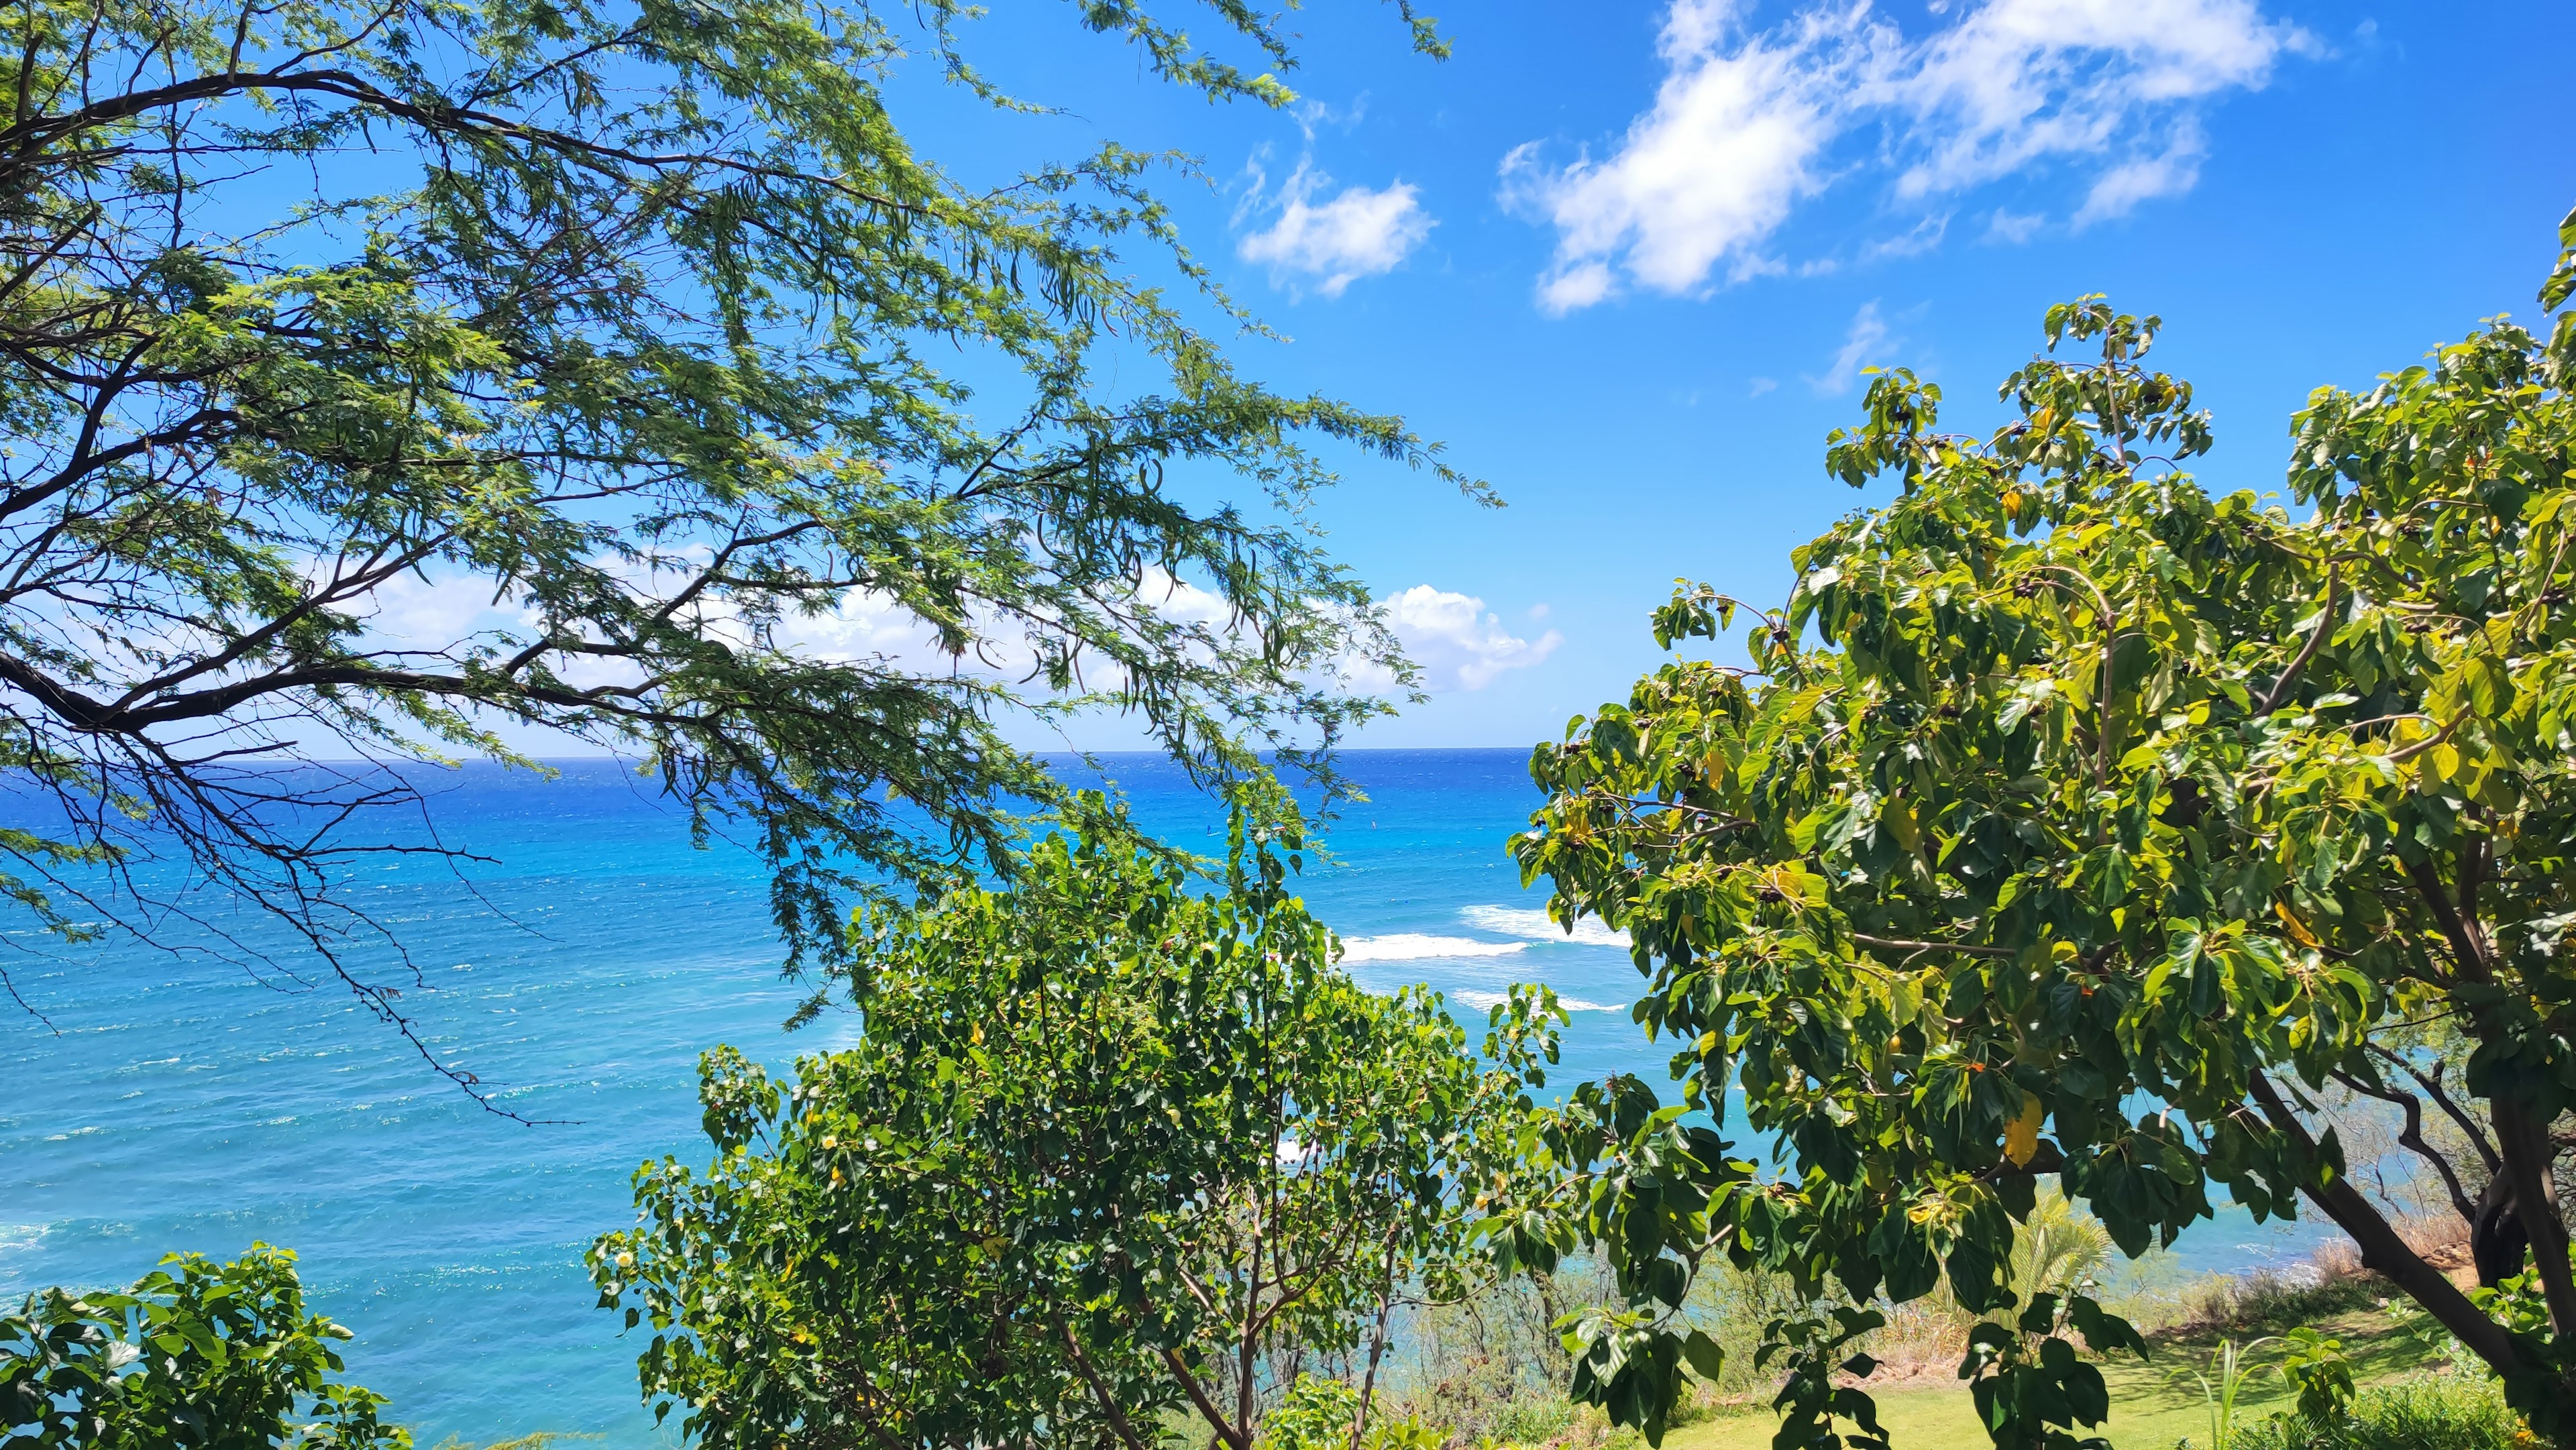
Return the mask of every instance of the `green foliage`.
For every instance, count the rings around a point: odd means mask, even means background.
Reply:
[[[2086,298],[2047,313],[2048,354],[2005,379],[2012,420],[1981,439],[1938,430],[1940,390],[1899,370],[1875,378],[1863,424],[1830,440],[1828,470],[1855,484],[1894,474],[1900,491],[1792,553],[1799,579],[1785,606],[1754,618],[1747,668],[1674,661],[1532,758],[1548,802],[1513,848],[1563,920],[1587,912],[1627,931],[1650,984],[1637,1018],[1676,1045],[1684,1100],[1668,1107],[1632,1078],[1577,1091],[1550,1141],[1577,1176],[1556,1215],[1510,1247],[1524,1259],[1600,1244],[1626,1301],[1585,1321],[1592,1356],[1575,1389],[1650,1432],[1681,1387],[1687,1285],[1711,1255],[1791,1274],[1820,1311],[1775,1327],[1799,1412],[1783,1443],[1835,1444],[1831,1414],[1862,1419],[1866,1397],[1833,1385],[1841,1315],[1947,1288],[1962,1306],[2051,1326],[2035,1355],[1998,1330],[1963,1365],[1998,1446],[2057,1445],[2101,1415],[2095,1377],[2056,1334],[2068,1324],[2097,1352],[2137,1341],[2083,1292],[2054,1305],[2014,1278],[2003,1249],[2049,1173],[2134,1257],[2210,1213],[2213,1184],[2261,1218],[2295,1213],[2303,1193],[2359,1239],[2367,1257],[2502,1374],[2547,1434],[2576,1430],[2560,1377],[2576,1342],[2565,1230],[2547,1206],[2548,1123],[2576,1101],[2576,983],[2557,947],[2576,910],[2576,610],[2570,610],[2576,409],[2563,391],[2575,329],[2548,346],[2502,321],[2359,394],[2322,389],[2298,416],[2288,483],[2304,517],[2245,493],[2212,496],[2177,465],[2212,444],[2188,384],[2145,365],[2160,325]],[[2518,1189],[2554,1329],[2543,1340],[2515,1339],[2419,1257],[2345,1177],[2340,1142],[2301,1114],[2326,1082],[2376,1087],[2405,1060],[2370,1047],[2387,1026],[2448,1016],[2477,1043],[2464,1084]],[[1664,643],[1721,638],[1741,606],[1707,587],[1684,587],[1654,621]],[[1732,1086],[1774,1162],[1734,1159],[1722,1138]]]
[[[2231,1450],[2522,1450],[2533,1442],[2493,1382],[2454,1375],[2409,1377],[2361,1388],[2345,1413],[2322,1417],[2293,1413],[2255,1422],[2238,1431]]]
[[[351,1333],[324,1317],[306,1314],[292,1253],[256,1244],[247,1254],[225,1264],[195,1254],[175,1255],[125,1292],[80,1294],[52,1288],[29,1296],[17,1315],[0,1318],[0,1447],[10,1450],[62,1447],[66,1450],[410,1450],[409,1432],[382,1423],[383,1397],[332,1379],[343,1367],[336,1345]]]
[[[2340,1420],[2355,1394],[2354,1371],[2339,1342],[2303,1325],[2280,1336],[2267,1336],[2241,1345],[2232,1338],[2222,1338],[2203,1366],[2189,1371],[2208,1406],[2210,1433],[2207,1450],[2236,1450],[2243,1442],[2237,1426],[2237,1406],[2243,1392],[2264,1376],[2276,1377],[2296,1391],[2296,1412],[2314,1423],[2325,1424]],[[2281,1347],[2272,1359],[2257,1360],[2256,1352],[2274,1344]]]
[[[1183,303],[1230,331],[1246,321],[1205,281],[1148,183],[1180,160],[1103,144],[1018,175],[948,171],[904,134],[907,83],[940,77],[1005,113],[1036,109],[1000,92],[970,63],[979,12],[953,1],[729,0],[708,3],[32,0],[11,10],[0,55],[0,253],[0,719],[0,765],[67,818],[0,831],[0,892],[65,937],[208,881],[270,908],[389,1020],[402,1008],[345,957],[376,930],[343,883],[377,808],[415,804],[414,778],[392,769],[281,771],[276,760],[521,760],[503,729],[553,731],[636,756],[705,833],[732,830],[767,857],[793,966],[841,969],[848,900],[1008,863],[1009,805],[1061,794],[1000,717],[1126,709],[1194,772],[1240,773],[1264,747],[1314,765],[1346,725],[1386,707],[1343,688],[1343,665],[1371,659],[1410,679],[1362,584],[1322,555],[1306,509],[1339,457],[1385,458],[1488,496],[1394,419],[1243,378]],[[1126,39],[1156,75],[1218,101],[1285,104],[1289,32],[1232,0],[1205,5],[1214,51],[1183,33],[1175,4],[1069,4],[1063,27]],[[1419,49],[1443,43],[1402,3]],[[174,871],[106,872],[159,854]]]
[[[2354,1372],[2340,1342],[2304,1325],[2283,1335],[2279,1366],[2284,1379],[2296,1391],[2298,1412],[2318,1421],[2331,1420],[2341,1413],[2355,1393]]]
[[[1362,1392],[1342,1380],[1302,1374],[1283,1394],[1280,1404],[1263,1419],[1257,1446],[1262,1450],[1441,1450],[1449,1437],[1414,1418],[1395,1421],[1364,1415]]]
[[[2206,1450],[2232,1450],[2236,1446],[2235,1419],[2237,1401],[2259,1367],[2245,1356],[2265,1341],[2241,1347],[2234,1339],[2223,1339],[2211,1352],[2206,1365],[2191,1371],[2193,1379],[2201,1391],[2208,1409],[2209,1437]]]
[[[1583,1282],[1591,1272],[1588,1261],[1579,1261],[1558,1274],[1498,1277],[1457,1302],[1423,1306],[1408,1314],[1392,1344],[1380,1386],[1381,1413],[1415,1418],[1444,1428],[1455,1443],[1466,1446],[1543,1445],[1557,1441],[1575,1427],[1580,1413],[1565,1397],[1565,1378],[1570,1368],[1556,1323],[1570,1306],[1586,1302],[1596,1293]]]
[[[1562,1013],[1542,989],[1497,1007],[1481,1063],[1436,995],[1365,993],[1335,966],[1336,941],[1288,891],[1303,843],[1293,814],[1237,808],[1223,892],[1201,895],[1172,860],[1137,848],[1095,800],[1078,836],[1043,839],[1007,887],[960,887],[924,913],[862,923],[853,978],[866,1029],[854,1048],[804,1060],[786,1085],[726,1049],[704,1060],[705,1124],[718,1156],[702,1175],[666,1159],[638,1172],[639,1228],[602,1237],[590,1256],[604,1302],[652,1329],[638,1369],[658,1412],[686,1404],[685,1431],[710,1447],[801,1445],[1149,1444],[1165,1414],[1192,1415],[1232,1450],[1252,1450],[1278,1364],[1326,1354],[1376,1369],[1394,1314],[1416,1299],[1456,1299],[1479,1273],[1476,1225],[1527,1193],[1526,1130]]]

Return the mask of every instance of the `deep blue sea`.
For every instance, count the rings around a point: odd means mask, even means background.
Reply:
[[[564,762],[554,778],[477,766],[440,778],[431,811],[447,839],[498,861],[456,877],[418,862],[385,864],[365,889],[375,915],[399,925],[427,981],[403,999],[437,1051],[480,1075],[532,1128],[483,1111],[336,987],[255,979],[237,967],[110,943],[65,951],[18,932],[9,973],[51,1028],[0,1003],[0,1298],[48,1283],[90,1287],[128,1283],[174,1248],[231,1256],[256,1239],[296,1249],[315,1307],[355,1329],[348,1376],[389,1396],[425,1449],[452,1435],[476,1445],[537,1431],[595,1432],[600,1450],[673,1444],[638,1405],[630,1348],[595,1302],[579,1259],[591,1236],[631,1221],[628,1174],[647,1157],[702,1158],[693,1067],[702,1048],[725,1041],[779,1065],[847,1039],[853,1019],[832,1015],[792,1035],[779,1026],[802,992],[781,980],[759,864],[733,848],[692,849],[683,819],[618,764]],[[1377,751],[1347,759],[1371,799],[1349,808],[1304,882],[1308,902],[1345,937],[1349,969],[1373,987],[1428,981],[1474,1022],[1510,982],[1547,981],[1573,1010],[1563,1081],[1623,1069],[1661,1075],[1670,1044],[1649,1044],[1625,1012],[1639,981],[1619,939],[1595,925],[1568,939],[1521,886],[1504,847],[1537,801],[1521,751]],[[1222,818],[1160,760],[1114,756],[1108,767],[1141,819],[1181,845],[1218,850]],[[2189,1267],[2239,1270],[2295,1255],[2300,1234],[2228,1214],[2186,1236],[2180,1257]]]

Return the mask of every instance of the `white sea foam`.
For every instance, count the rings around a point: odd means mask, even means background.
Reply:
[[[1579,918],[1571,935],[1549,918],[1544,909],[1483,905],[1464,908],[1459,915],[1470,925],[1479,929],[1541,941],[1566,941],[1583,945],[1628,947],[1631,943],[1626,933],[1609,927],[1593,916]]]
[[[1508,999],[1505,993],[1468,989],[1447,994],[1461,1004],[1477,1010],[1488,1010]],[[1577,998],[1559,997],[1559,1005],[1569,1012],[1611,1012],[1627,1010],[1618,1004],[1600,1004]]]
[[[0,1222],[0,1265],[7,1265],[22,1254],[32,1258],[48,1234],[51,1225],[41,1224]]]
[[[1499,957],[1525,950],[1527,942],[1493,942],[1468,938],[1410,933],[1398,933],[1381,936],[1344,939],[1344,962],[1353,963]]]

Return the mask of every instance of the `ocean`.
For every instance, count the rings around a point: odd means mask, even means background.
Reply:
[[[694,1094],[697,1053],[723,1041],[779,1067],[848,1039],[854,1019],[834,1013],[791,1035],[780,1024],[804,991],[782,980],[760,864],[735,847],[691,848],[683,817],[615,762],[571,761],[553,778],[477,765],[439,777],[431,815],[449,841],[494,859],[458,878],[417,860],[370,864],[363,889],[374,915],[399,926],[424,979],[402,999],[432,1050],[476,1073],[526,1125],[484,1110],[325,977],[301,982],[120,942],[61,949],[20,931],[7,970],[42,1022],[0,1001],[0,1299],[53,1283],[90,1288],[131,1282],[171,1249],[232,1256],[257,1239],[296,1250],[313,1307],[355,1329],[346,1377],[388,1395],[425,1450],[450,1436],[475,1446],[543,1430],[592,1434],[600,1450],[677,1444],[638,1403],[631,1346],[596,1302],[579,1260],[593,1235],[632,1222],[628,1177],[641,1160],[706,1157]],[[1303,878],[1308,903],[1346,939],[1346,965],[1367,986],[1428,982],[1474,1023],[1511,982],[1546,981],[1572,1010],[1559,1084],[1623,1069],[1662,1078],[1672,1045],[1648,1042],[1626,1012],[1640,981],[1621,941],[1593,923],[1569,937],[1545,919],[1542,892],[1523,890],[1505,845],[1538,802],[1520,751],[1355,751],[1346,763],[1370,799],[1349,807]],[[1143,822],[1182,846],[1218,851],[1223,818],[1164,761],[1120,755],[1107,768]],[[2311,1226],[2257,1226],[2234,1210],[2184,1236],[2177,1267],[2237,1271],[2297,1258]]]

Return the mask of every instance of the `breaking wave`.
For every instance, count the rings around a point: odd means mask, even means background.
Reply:
[[[1505,993],[1469,989],[1451,992],[1446,994],[1452,999],[1466,1006],[1480,1010],[1488,1010],[1508,999]],[[1559,1005],[1569,1012],[1614,1012],[1626,1010],[1622,1005],[1597,1003],[1577,998],[1560,996]]]
[[[1527,942],[1493,942],[1468,938],[1409,933],[1399,933],[1381,936],[1344,939],[1344,962],[1355,963],[1494,957],[1516,954],[1526,948]]]
[[[1540,941],[1564,941],[1582,945],[1628,947],[1631,941],[1624,931],[1611,928],[1591,915],[1579,919],[1571,935],[1549,918],[1544,909],[1482,905],[1463,908],[1459,916],[1470,925],[1488,931]]]

